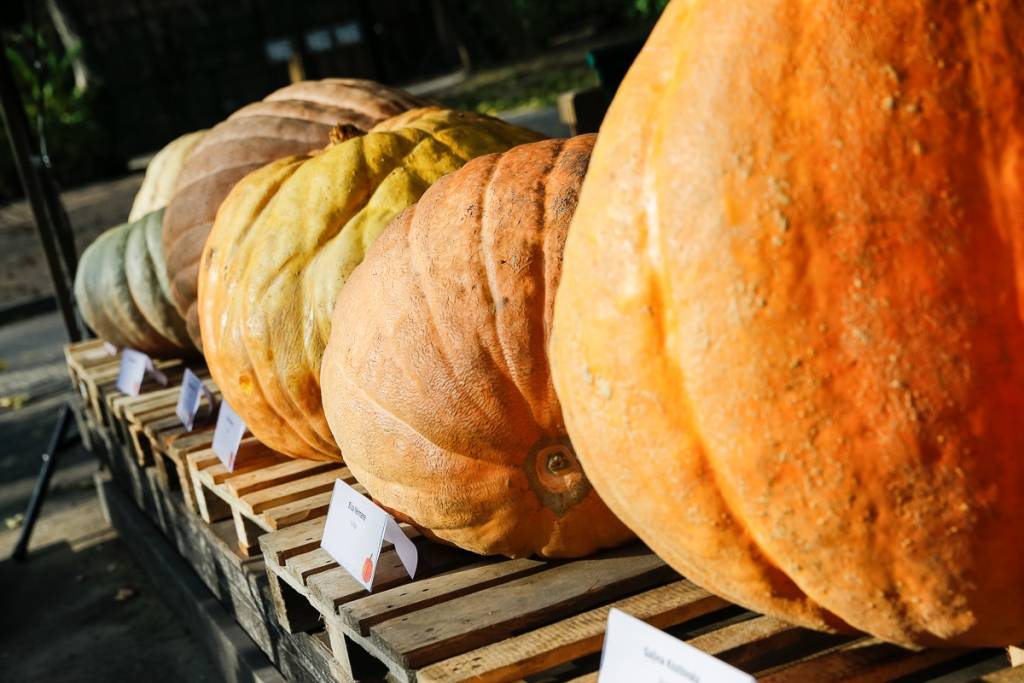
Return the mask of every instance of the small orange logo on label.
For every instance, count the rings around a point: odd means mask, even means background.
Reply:
[[[367,557],[364,561],[362,571],[362,577],[364,582],[369,583],[372,577],[373,573],[374,566],[371,558]]]

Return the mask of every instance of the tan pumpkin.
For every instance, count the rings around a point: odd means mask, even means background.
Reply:
[[[424,102],[404,92],[369,81],[350,79],[325,79],[294,84],[276,91],[263,100],[244,107],[213,128],[195,148],[179,177],[175,193],[168,207],[163,236],[174,301],[187,322],[193,339],[201,348],[196,310],[197,276],[202,250],[220,204],[237,181],[249,173],[277,159],[321,148],[328,144],[330,132],[334,126],[350,126],[363,132],[385,119],[413,107],[423,106]]]
[[[376,501],[431,536],[486,555],[577,557],[631,539],[632,533],[608,511],[581,470],[565,429],[561,408],[550,379],[546,350],[564,243],[595,136],[581,136],[567,141],[551,140],[518,146],[504,153],[478,158],[434,184],[415,205],[392,221],[340,292],[322,365],[321,382],[325,414],[351,471]]]
[[[171,198],[181,170],[192,151],[205,134],[205,129],[179,136],[155,154],[147,166],[145,176],[129,213],[128,221],[132,222],[151,212],[165,207]]]
[[[1024,218],[1024,4],[1006,1],[967,3],[760,0],[674,1],[627,75],[604,122],[567,244],[551,349],[555,383],[585,471],[610,507],[676,569],[713,591],[750,608],[815,628],[855,628],[901,643],[998,646],[1024,640]]]
[[[314,459],[340,459],[322,411],[319,381],[321,356],[330,331],[330,318],[338,291],[387,222],[419,197],[430,184],[474,157],[537,139],[538,134],[487,116],[430,108],[404,114],[363,136],[349,128],[344,134],[355,135],[317,153],[286,158],[257,170],[238,183],[222,205],[204,250],[199,282],[199,315],[207,364],[227,400],[264,444],[284,454]]]
[[[151,213],[138,220],[115,227],[101,234],[81,255],[74,285],[75,297],[84,320],[101,338],[119,347],[130,347],[153,356],[175,355],[192,349],[184,323],[171,302],[161,241],[161,224],[164,213],[162,209]]]

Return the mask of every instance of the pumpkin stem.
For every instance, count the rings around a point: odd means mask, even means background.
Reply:
[[[591,486],[582,470],[568,437],[552,439],[548,437],[535,444],[526,460],[525,469],[533,491],[544,505],[558,516],[562,516],[571,508],[584,499],[591,490]]]
[[[563,452],[559,451],[548,455],[546,465],[549,472],[556,475],[561,471],[570,466],[569,460]]]
[[[364,135],[364,131],[350,124],[337,124],[330,130],[329,137],[330,144],[334,145],[339,144],[347,140]]]

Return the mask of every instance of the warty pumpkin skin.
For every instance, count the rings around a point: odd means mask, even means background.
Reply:
[[[101,234],[80,256],[74,287],[76,300],[85,321],[101,338],[117,346],[133,348],[153,356],[178,355],[193,349],[183,322],[169,298],[169,284],[166,277],[161,240],[161,222],[165,212],[161,209],[132,222],[117,226]]]
[[[594,135],[524,144],[504,153],[477,158],[431,186],[417,203],[392,221],[340,292],[322,365],[321,383],[325,414],[349,468],[376,501],[431,536],[485,555],[578,557],[632,538],[633,534],[609,512],[583,474],[570,443],[548,369],[547,343],[564,242],[593,145]]]
[[[165,207],[170,200],[182,168],[192,151],[205,134],[205,130],[183,134],[157,152],[147,166],[142,184],[133,202],[128,219],[129,223],[137,220],[147,214]]]
[[[553,373],[573,442],[588,476],[609,506],[676,569],[711,590],[748,607],[819,629],[850,626],[899,643],[996,646],[1024,640],[1024,297],[1024,6],[1019,3],[676,1],[669,6],[625,80],[604,122],[567,244],[552,341]]]
[[[352,126],[363,132],[388,118],[411,108],[423,106],[424,101],[398,90],[370,81],[354,79],[326,79],[296,83],[274,92],[262,101],[247,105],[213,128],[195,148],[184,166],[168,209],[163,236],[174,301],[187,323],[194,342],[201,348],[196,310],[197,276],[202,249],[220,204],[237,181],[249,173],[274,160],[324,147],[334,126]]]
[[[260,441],[283,454],[313,459],[341,458],[323,415],[319,382],[321,357],[330,331],[330,319],[337,292],[388,221],[417,199],[431,183],[474,157],[537,139],[537,134],[490,117],[429,107],[402,118],[403,126],[352,137],[317,153],[286,158],[261,168],[238,183],[222,205],[204,250],[199,281],[199,315],[207,363],[224,396]]]

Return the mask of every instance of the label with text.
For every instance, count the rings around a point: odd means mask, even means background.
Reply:
[[[189,369],[185,368],[183,376],[179,398],[176,408],[176,414],[188,431],[192,431],[201,403],[201,398],[206,395],[208,410],[211,415],[215,402],[215,397],[203,381]]]
[[[162,385],[166,385],[168,381],[166,375],[156,368],[151,358],[145,354],[132,349],[124,349],[122,353],[116,385],[117,389],[123,393],[132,396],[138,396],[145,377],[147,373]]]
[[[233,471],[240,443],[246,430],[245,422],[231,407],[228,402],[222,400],[218,414],[212,445],[212,449],[224,465],[228,471]]]
[[[384,541],[392,543],[402,565],[410,577],[414,577],[418,560],[417,548],[404,533],[393,517],[343,481],[336,479],[320,546],[370,592]]]
[[[650,681],[658,683],[756,683],[752,676],[721,661],[620,610],[612,608],[609,614],[598,679],[598,683],[632,683],[636,681]]]

